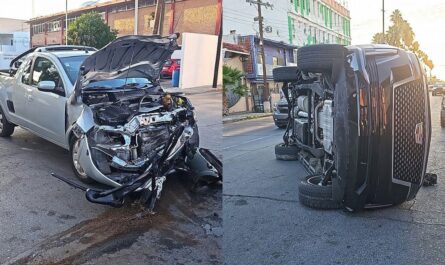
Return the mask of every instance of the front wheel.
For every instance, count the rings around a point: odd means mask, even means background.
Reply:
[[[299,193],[299,201],[304,205],[311,208],[320,209],[338,209],[342,207],[341,202],[333,200],[332,193],[332,185],[320,185],[322,179],[321,176],[312,176],[314,175],[305,177],[298,185]]]
[[[14,131],[15,127],[15,125],[11,123],[7,120],[5,114],[4,116],[3,111],[0,107],[0,137],[8,137],[12,135]]]
[[[87,175],[85,171],[80,164],[80,148],[81,138],[79,139],[75,137],[73,137],[70,143],[70,153],[72,169],[73,169],[74,173],[78,179],[85,183],[90,184],[95,182],[94,180]]]

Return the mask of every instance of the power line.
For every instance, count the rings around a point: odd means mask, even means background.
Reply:
[[[268,2],[262,2],[262,0],[246,0],[248,3],[257,5],[258,15],[259,28],[260,48],[261,52],[262,70],[263,74],[262,72],[263,81],[264,85],[263,102],[269,101],[270,94],[269,87],[267,81],[267,75],[265,58],[264,41],[263,26],[262,7],[269,8],[273,9],[273,5]]]

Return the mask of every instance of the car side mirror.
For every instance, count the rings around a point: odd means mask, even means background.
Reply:
[[[56,87],[56,85],[54,81],[40,81],[38,84],[37,88],[42,91],[49,92],[54,92]]]
[[[17,61],[15,62],[14,63],[14,67],[17,69],[21,66],[22,62],[23,61]]]

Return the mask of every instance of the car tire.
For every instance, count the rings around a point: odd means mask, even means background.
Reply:
[[[302,47],[297,50],[297,64],[301,71],[306,72],[320,73],[331,72],[333,68],[333,66],[340,62],[343,62],[347,50],[344,46],[335,44],[319,44],[317,45],[313,45]]]
[[[278,128],[283,129],[287,128],[287,125],[285,125],[279,124],[281,125],[275,124]]]
[[[293,161],[298,160],[298,154],[300,150],[300,148],[296,146],[285,146],[284,142],[280,144],[277,144],[275,147],[275,155],[277,160],[289,161]]]
[[[304,205],[311,208],[320,209],[337,209],[342,208],[341,202],[333,200],[332,191],[332,185],[328,185],[324,186],[317,185],[321,180],[321,176],[316,176],[310,175],[301,180],[298,186],[299,194],[299,201]]]
[[[78,179],[84,183],[89,184],[95,183],[96,181],[87,175],[86,174],[78,163],[78,156],[76,159],[76,151],[80,142],[80,139],[74,136],[73,136],[70,141],[70,160],[72,169],[75,175]]]
[[[9,122],[6,117],[3,113],[3,111],[0,107],[0,137],[8,137],[12,135],[14,131],[15,127],[15,125]]]

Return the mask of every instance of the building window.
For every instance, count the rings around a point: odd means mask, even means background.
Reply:
[[[47,23],[48,27],[48,32],[53,32],[60,31],[61,27],[60,26],[60,21],[52,21]]]
[[[33,34],[38,34],[44,32],[44,24],[42,23],[40,24],[38,24],[32,25]]]
[[[146,0],[144,1],[140,1],[139,4],[139,8],[144,7],[150,6],[154,6],[156,4],[156,0]]]

